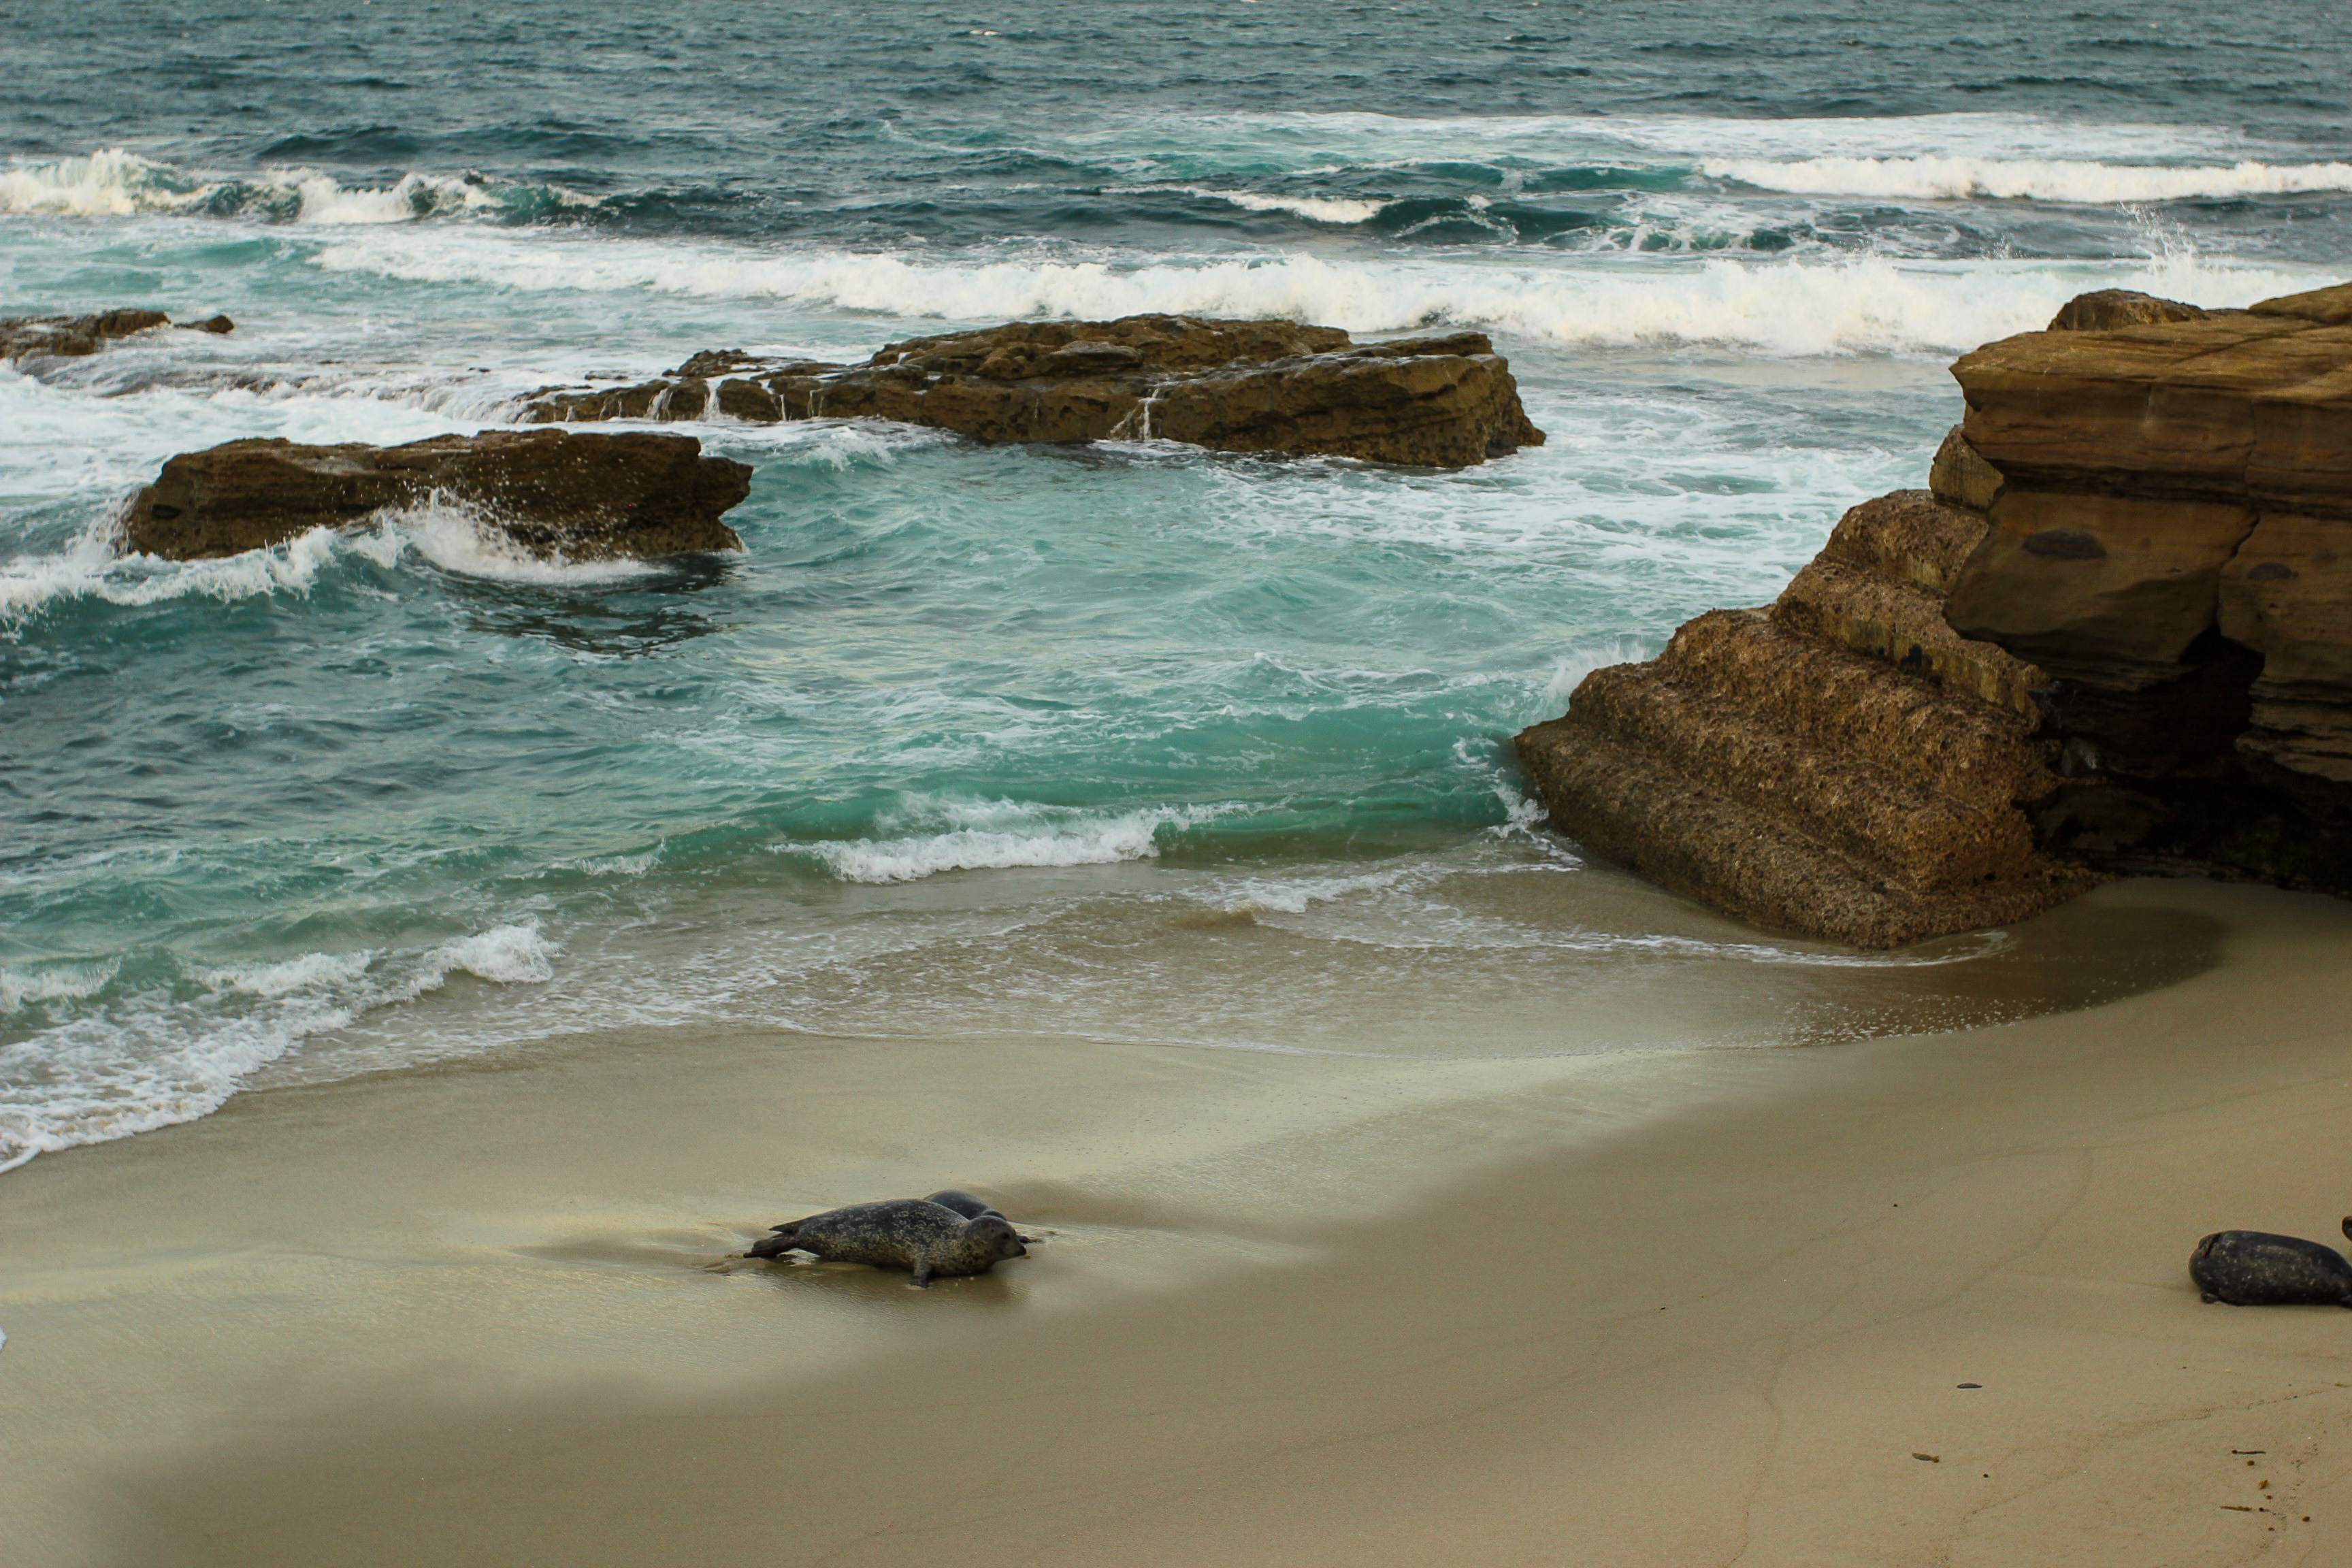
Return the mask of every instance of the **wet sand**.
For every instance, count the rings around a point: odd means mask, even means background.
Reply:
[[[2110,1005],[1979,1030],[1816,1047],[1411,1061],[995,1038],[923,1043],[623,1036],[567,1041],[506,1060],[253,1094],[191,1127],[39,1160],[0,1183],[0,1516],[25,1568],[70,1564],[2201,1564],[2352,1561],[2352,1313],[2201,1306],[2183,1269],[2197,1237],[2232,1225],[2333,1238],[2352,1190],[2352,907],[2256,889],[2138,882],[2095,895],[2094,916],[2167,915],[2211,935],[2212,962],[2176,984]],[[842,1200],[971,1184],[1051,1235],[1033,1258],[921,1293],[873,1270],[711,1264],[772,1222]]]

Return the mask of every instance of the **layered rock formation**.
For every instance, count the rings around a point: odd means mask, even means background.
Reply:
[[[37,356],[79,357],[96,353],[108,342],[171,324],[167,313],[150,310],[121,309],[93,315],[0,319],[0,361],[12,361]],[[234,323],[225,315],[182,325],[186,329],[219,334],[233,331]]]
[[[1558,825],[1595,849],[1755,922],[1879,948],[2032,913],[2116,871],[2202,871],[2352,892],[2352,284],[2222,311],[2111,290],[2070,301],[2048,330],[1987,345],[1955,364],[1968,412],[1937,456],[1929,493],[1900,492],[1849,512],[1822,552],[1769,610],[1717,612],[1685,626],[1657,661],[1597,671],[1576,690],[1567,717],[1523,732],[1518,750]]]
[[[2107,330],[2021,334],[1965,355],[1953,368],[1968,402],[1965,440],[2005,478],[1990,510],[1992,530],[1951,595],[1951,624],[2037,660],[2053,678],[2038,697],[2067,783],[2039,815],[2045,840],[2119,865],[2209,865],[2286,882],[2345,890],[2352,878],[2352,284],[2221,311]]]
[[[1815,560],[1769,608],[1712,612],[1682,626],[1659,659],[1597,670],[1576,689],[1568,715],[1522,732],[1517,749],[1556,826],[1586,846],[1673,888],[1757,923],[1880,948],[2032,914],[2095,883],[2096,875],[2042,853],[2024,807],[2054,788],[2031,694],[2042,674],[1993,645],[1960,637],[1942,619],[1943,596],[1986,531],[1984,520],[1927,491],[1903,491],[1852,510]]]
[[[1235,321],[1149,314],[1106,322],[1031,322],[892,343],[861,365],[765,359],[730,351],[701,353],[659,380],[615,389],[545,389],[527,400],[527,418],[541,424],[618,418],[700,419],[713,413],[751,421],[871,416],[939,427],[993,442],[1074,442],[1121,437],[1171,439],[1233,451],[1350,457],[1388,463],[1461,468],[1545,440],[1526,416],[1507,362],[1476,332],[1360,346],[1340,330],[1270,321]]]
[[[523,551],[545,558],[579,562],[740,549],[740,538],[719,518],[749,494],[750,466],[704,455],[693,437],[651,433],[605,434],[495,430],[470,437],[445,436],[387,448],[362,445],[303,446],[281,439],[242,440],[173,458],[131,504],[123,541],[125,550],[180,560],[223,556],[280,543],[317,527],[358,525],[383,510],[441,501],[466,509]]]

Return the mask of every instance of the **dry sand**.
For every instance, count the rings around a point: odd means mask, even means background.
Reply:
[[[2153,911],[2210,936],[2216,962],[2179,983],[2113,1005],[1983,1030],[1832,1047],[1559,1060],[1387,1061],[1003,1039],[928,1044],[682,1038],[575,1040],[510,1061],[254,1094],[192,1127],[41,1160],[0,1182],[0,1508],[14,1564],[887,1565],[1937,1564],[2352,1563],[2352,1312],[2200,1306],[2183,1265],[2200,1233],[2233,1225],[2332,1237],[2352,1193],[2352,907],[2263,890],[2142,882],[2103,891],[2087,907],[2122,930]],[[702,1267],[774,1220],[834,1202],[955,1181],[979,1185],[1054,1235],[1034,1258],[924,1293],[865,1269]]]

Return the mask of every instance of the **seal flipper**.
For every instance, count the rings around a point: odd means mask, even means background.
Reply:
[[[913,1270],[910,1281],[911,1287],[919,1289],[927,1289],[931,1279],[931,1264],[928,1261],[918,1262]]]
[[[796,1236],[802,1221],[793,1221],[772,1227],[773,1234],[756,1242],[748,1250],[745,1256],[756,1258],[772,1259],[797,1247]]]

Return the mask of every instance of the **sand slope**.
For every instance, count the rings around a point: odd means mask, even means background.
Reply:
[[[2352,1312],[2200,1306],[2183,1268],[2197,1236],[2230,1225],[2330,1236],[2352,1194],[2352,909],[2262,890],[2137,883],[2095,898],[2219,921],[2221,962],[2182,984],[2109,1006],[1983,1031],[1807,1050],[1723,1052],[1565,1070],[1528,1063],[1420,1068],[996,1043],[988,1092],[1037,1100],[1058,1141],[1034,1184],[999,1189],[1063,1235],[1000,1277],[919,1295],[870,1271],[708,1274],[691,1267],[765,1214],[757,1196],[713,1192],[675,1130],[792,1082],[810,1132],[842,1143],[793,1156],[840,1172],[860,1137],[871,1180],[913,1179],[957,1124],[947,1058],[889,1079],[815,1049],[654,1069],[618,1052],[269,1095],[173,1135],[28,1166],[7,1190],[0,1393],[47,1438],[7,1455],[47,1563],[364,1564],[1617,1564],[2336,1563],[2352,1552]],[[154,1231],[176,1208],[248,1239],[179,1278],[182,1309],[71,1239]],[[1378,1101],[1378,1115],[1280,1125],[1283,1096]],[[749,1183],[747,1155],[730,1146],[701,1160]],[[902,1116],[906,1147],[889,1155],[874,1116]],[[472,1143],[473,1168],[420,1158]],[[962,1157],[1012,1170],[1001,1142]],[[567,1194],[584,1221],[554,1243]]]

